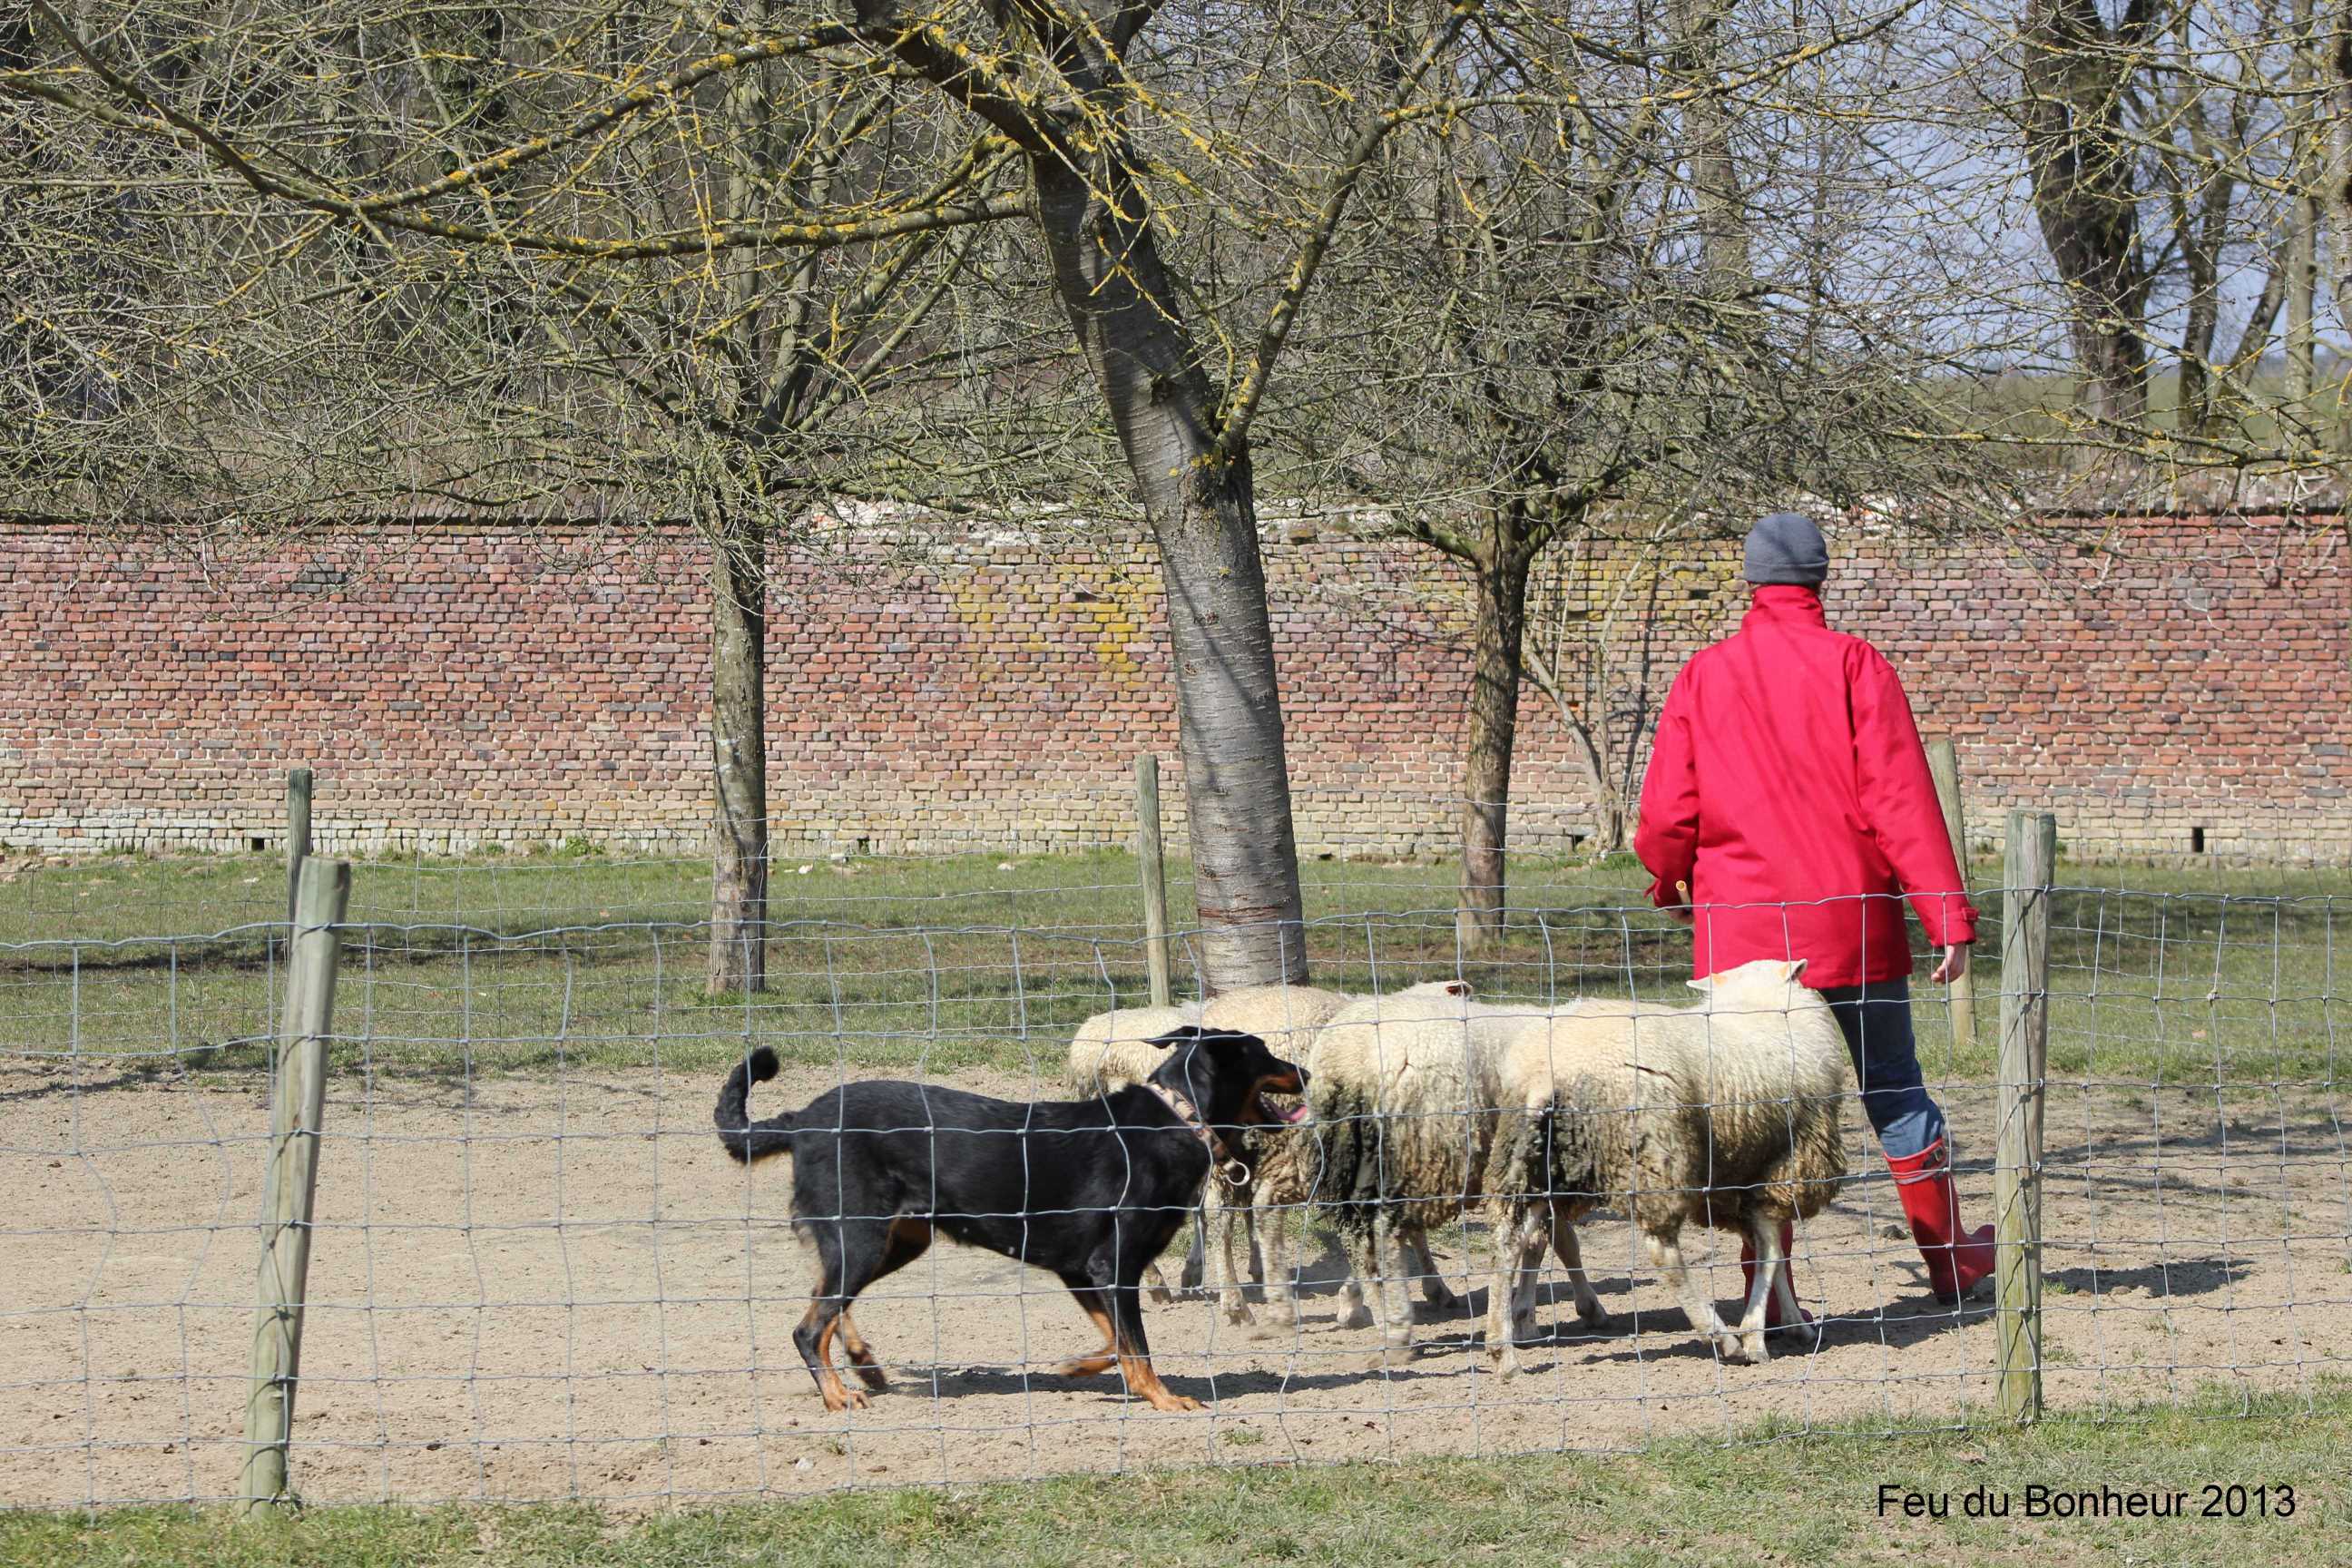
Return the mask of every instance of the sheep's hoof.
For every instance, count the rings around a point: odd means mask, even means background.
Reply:
[[[1579,1319],[1585,1326],[1596,1330],[1606,1330],[1610,1324],[1610,1316],[1606,1310],[1596,1299],[1588,1303],[1579,1304],[1577,1310]]]
[[[1369,1328],[1374,1325],[1375,1320],[1368,1306],[1360,1302],[1340,1320],[1339,1326],[1343,1329],[1355,1330]]]
[[[1370,1373],[1386,1373],[1402,1369],[1411,1363],[1412,1354],[1411,1345],[1391,1342],[1364,1355],[1356,1362],[1358,1370]]]
[[[1236,1301],[1223,1306],[1222,1310],[1226,1322],[1230,1325],[1237,1327],[1246,1327],[1255,1323],[1255,1317],[1246,1303]]]
[[[1424,1276],[1421,1283],[1421,1293],[1423,1303],[1433,1313],[1446,1314],[1456,1312],[1461,1309],[1462,1299],[1435,1276]]]
[[[1768,1364],[1769,1357],[1765,1342],[1765,1337],[1760,1331],[1745,1337],[1736,1332],[1725,1334],[1717,1343],[1724,1359],[1730,1363],[1753,1366]]]

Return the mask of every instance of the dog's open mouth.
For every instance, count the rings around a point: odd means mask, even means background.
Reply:
[[[1253,1121],[1261,1124],[1297,1125],[1307,1120],[1308,1109],[1303,1098],[1295,1095],[1261,1089],[1252,1099],[1251,1116]]]

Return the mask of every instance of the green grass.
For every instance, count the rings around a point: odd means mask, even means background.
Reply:
[[[1170,1470],[961,1489],[864,1492],[629,1519],[584,1506],[335,1509],[238,1525],[225,1510],[133,1509],[90,1516],[0,1514],[0,1561],[57,1568],[166,1565],[466,1568],[699,1568],[712,1564],[989,1563],[1187,1565],[1262,1562],[1342,1564],[1597,1563],[2049,1564],[2343,1563],[2352,1560],[2342,1457],[2352,1441],[2352,1397],[2326,1384],[2312,1403],[2216,1398],[2191,1407],[1889,1438],[1877,1422],[1808,1435],[1761,1427],[1730,1446],[1679,1439],[1633,1455],[1416,1461],[1295,1468],[1258,1462],[1279,1445],[1249,1449],[1235,1468]],[[2028,1487],[2071,1493],[2099,1489],[2189,1494],[2189,1518],[2027,1520]],[[2294,1489],[2292,1518],[2198,1518],[2207,1484]],[[1914,1519],[1880,1512],[1880,1485],[1950,1499],[1950,1518]],[[1964,1499],[1979,1489],[2013,1500],[2007,1519],[1967,1519]]]
[[[769,990],[752,997],[702,994],[707,866],[560,853],[457,861],[407,861],[358,868],[338,1013],[341,1065],[425,1073],[651,1066],[701,1071],[740,1056],[747,1037],[772,1044],[789,1060],[869,1070],[1059,1069],[1063,1045],[1081,1017],[1144,994],[1138,868],[1127,854],[784,861],[774,882]],[[2052,1073],[2174,1084],[2326,1079],[2346,1022],[2335,922],[2348,886],[2343,874],[2200,865],[2064,868],[2053,911]],[[258,1063],[280,976],[269,921],[283,919],[283,868],[260,855],[171,859],[123,855],[15,871],[0,896],[1,1026],[17,1049],[60,1054],[82,1072],[244,1070]],[[1310,860],[1306,867],[1309,953],[1318,983],[1360,990],[1465,972],[1488,995],[1542,999],[1596,993],[1682,998],[1687,933],[1642,909],[1645,879],[1625,856],[1597,863],[1528,859],[1514,864],[1514,925],[1500,949],[1465,963],[1453,935],[1454,868],[1448,864]],[[1931,1078],[1990,1078],[2000,984],[1995,923],[1979,952],[1978,1037],[1956,1042],[1924,983],[1918,1017]],[[1185,910],[1191,889],[1179,879],[1171,903]]]

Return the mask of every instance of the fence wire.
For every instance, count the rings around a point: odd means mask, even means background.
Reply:
[[[1740,1365],[1694,1329],[1618,1196],[1576,1222],[1605,1324],[1583,1322],[1557,1253],[1541,1254],[1521,1370],[1503,1376],[1486,1342],[1499,1235],[1526,1167],[1484,1163],[1517,1101],[1418,1068],[1330,1119],[1381,1121],[1383,1161],[1426,1121],[1465,1152],[1428,1192],[1431,1289],[1404,1351],[1349,1320],[1351,1273],[1372,1298],[1420,1262],[1360,1264],[1335,1192],[1308,1187],[1259,1205],[1256,1250],[1298,1285],[1297,1315],[1258,1283],[1237,1303],[1195,1293],[1143,1308],[1157,1375],[1202,1410],[1162,1413],[1127,1394],[1120,1371],[1064,1374],[1100,1338],[1061,1280],[1008,1258],[942,1243],[858,1297],[856,1321],[891,1384],[862,1410],[827,1411],[795,1344],[816,1256],[793,1232],[791,1164],[735,1165],[713,1136],[713,1104],[729,1072],[764,1047],[782,1069],[751,1092],[754,1117],[800,1108],[833,1086],[887,1077],[1023,1101],[1067,1099],[1073,1037],[1087,1018],[1145,998],[1128,883],[1129,921],[781,920],[771,926],[765,994],[704,997],[705,924],[611,906],[555,926],[356,917],[345,931],[291,1462],[308,1501],[580,1499],[640,1504],[1213,1463],[1635,1448],[1667,1434],[1749,1441],[1857,1422],[1900,1433],[1986,1419],[1995,1365],[1990,1288],[1952,1307],[1934,1300],[1849,1071],[1833,1097],[1765,1096],[1787,1120],[1823,1113],[1839,1127],[1847,1180],[1795,1233],[1794,1285],[1822,1337],[1775,1336],[1768,1364]],[[2226,1415],[2335,1396],[2352,1360],[2352,1180],[2338,1072],[2340,898],[2069,888],[2053,894],[2043,1201],[2043,1384],[2053,1408],[2101,1411],[2161,1401]],[[0,1500],[52,1507],[226,1499],[240,1465],[283,918],[182,937],[57,937],[0,943],[0,1168],[19,1197],[0,1225]],[[1598,997],[1687,1008],[1689,934],[1617,889],[1545,905],[1520,895],[1499,945],[1465,954],[1448,904],[1324,914],[1298,929],[1318,985],[1401,1007],[1416,984],[1463,981],[1475,1004],[1527,1017]],[[1963,1222],[1990,1222],[2000,890],[1984,890],[1976,1037],[1954,1038],[1939,989],[1914,978],[1918,1057],[1950,1123]],[[1737,1318],[1738,1237],[1693,1226],[1682,1237],[1700,1289]],[[1318,1030],[1264,1030],[1278,1057],[1313,1058]],[[1193,1226],[1180,1223],[1161,1269],[1173,1279]],[[1372,1209],[1408,1212],[1392,1183]],[[1346,1078],[1318,1062],[1317,1093]]]

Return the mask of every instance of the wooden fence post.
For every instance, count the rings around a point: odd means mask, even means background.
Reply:
[[[308,859],[302,868],[293,925],[290,965],[278,1044],[264,1200],[265,1205],[240,1492],[248,1516],[289,1495],[289,1452],[300,1344],[327,1064],[341,923],[348,907],[352,869],[347,862]]]
[[[2041,1205],[2048,1011],[2050,891],[2054,876],[2056,826],[2052,815],[2012,811],[2006,832],[1999,1075],[1999,1135],[1995,1174],[2000,1410],[2005,1417],[2024,1422],[2042,1414]]]
[[[1136,762],[1139,837],[1138,854],[1141,863],[1150,1000],[1154,1006],[1171,1005],[1171,985],[1168,937],[1169,924],[1160,802],[1158,761],[1155,755],[1139,754]]]
[[[289,923],[296,920],[302,868],[311,850],[310,823],[314,776],[310,769],[303,768],[288,772],[286,786],[287,836],[286,839],[288,915]],[[294,934],[289,931],[289,954]]]
[[[1927,751],[1944,819],[1965,889],[1969,862],[1965,816],[1961,800],[1955,747],[1949,737],[1937,736],[1927,741]],[[1974,974],[1964,973],[1949,984],[1948,994],[1948,1016],[1953,1040],[1973,1044],[1976,1037],[1974,1008]]]

